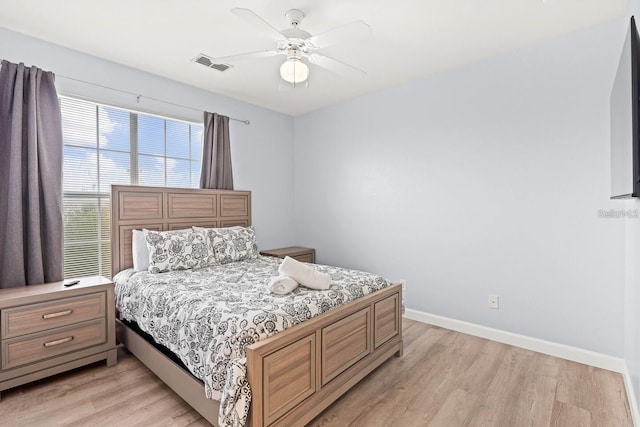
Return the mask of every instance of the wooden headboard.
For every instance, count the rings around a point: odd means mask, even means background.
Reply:
[[[120,271],[133,266],[132,255],[132,230],[145,228],[152,230],[172,230],[188,228],[193,225],[205,227],[216,227],[247,226],[251,225],[251,191],[243,191],[134,186],[120,185],[111,185],[111,238],[112,276]]]

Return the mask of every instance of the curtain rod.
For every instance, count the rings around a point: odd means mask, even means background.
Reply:
[[[203,110],[187,106],[151,97],[119,89],[117,89],[102,85],[78,79],[56,74],[56,77],[74,81],[98,87],[134,96],[139,104],[141,98],[150,100],[187,109],[200,112]],[[250,125],[250,121],[248,120],[239,119],[230,117],[229,119],[235,121],[243,123],[246,125]]]

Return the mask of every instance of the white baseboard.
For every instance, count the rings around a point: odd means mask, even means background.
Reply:
[[[639,426],[640,420],[640,414],[634,390],[632,384],[631,377],[625,363],[623,375],[624,383],[626,391],[634,426]]]
[[[623,359],[583,349],[527,336],[441,316],[407,308],[404,317],[413,320],[445,328],[526,349],[596,367],[620,373],[624,376],[626,371],[626,365]],[[630,404],[635,401],[628,393]]]

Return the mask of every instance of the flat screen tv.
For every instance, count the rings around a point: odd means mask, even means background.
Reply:
[[[640,150],[640,133],[638,115],[640,111],[640,75],[639,53],[640,43],[639,36],[634,17],[632,17],[627,33],[617,71],[610,99],[611,153],[611,199],[640,197],[640,166],[639,162]]]

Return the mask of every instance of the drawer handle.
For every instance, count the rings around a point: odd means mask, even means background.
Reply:
[[[42,318],[45,319],[50,319],[65,316],[69,315],[73,313],[73,311],[72,309],[68,309],[63,311],[52,313],[42,315]]]
[[[69,342],[73,340],[74,338],[73,336],[69,336],[64,338],[52,341],[46,342],[42,345],[46,348],[51,347]]]

